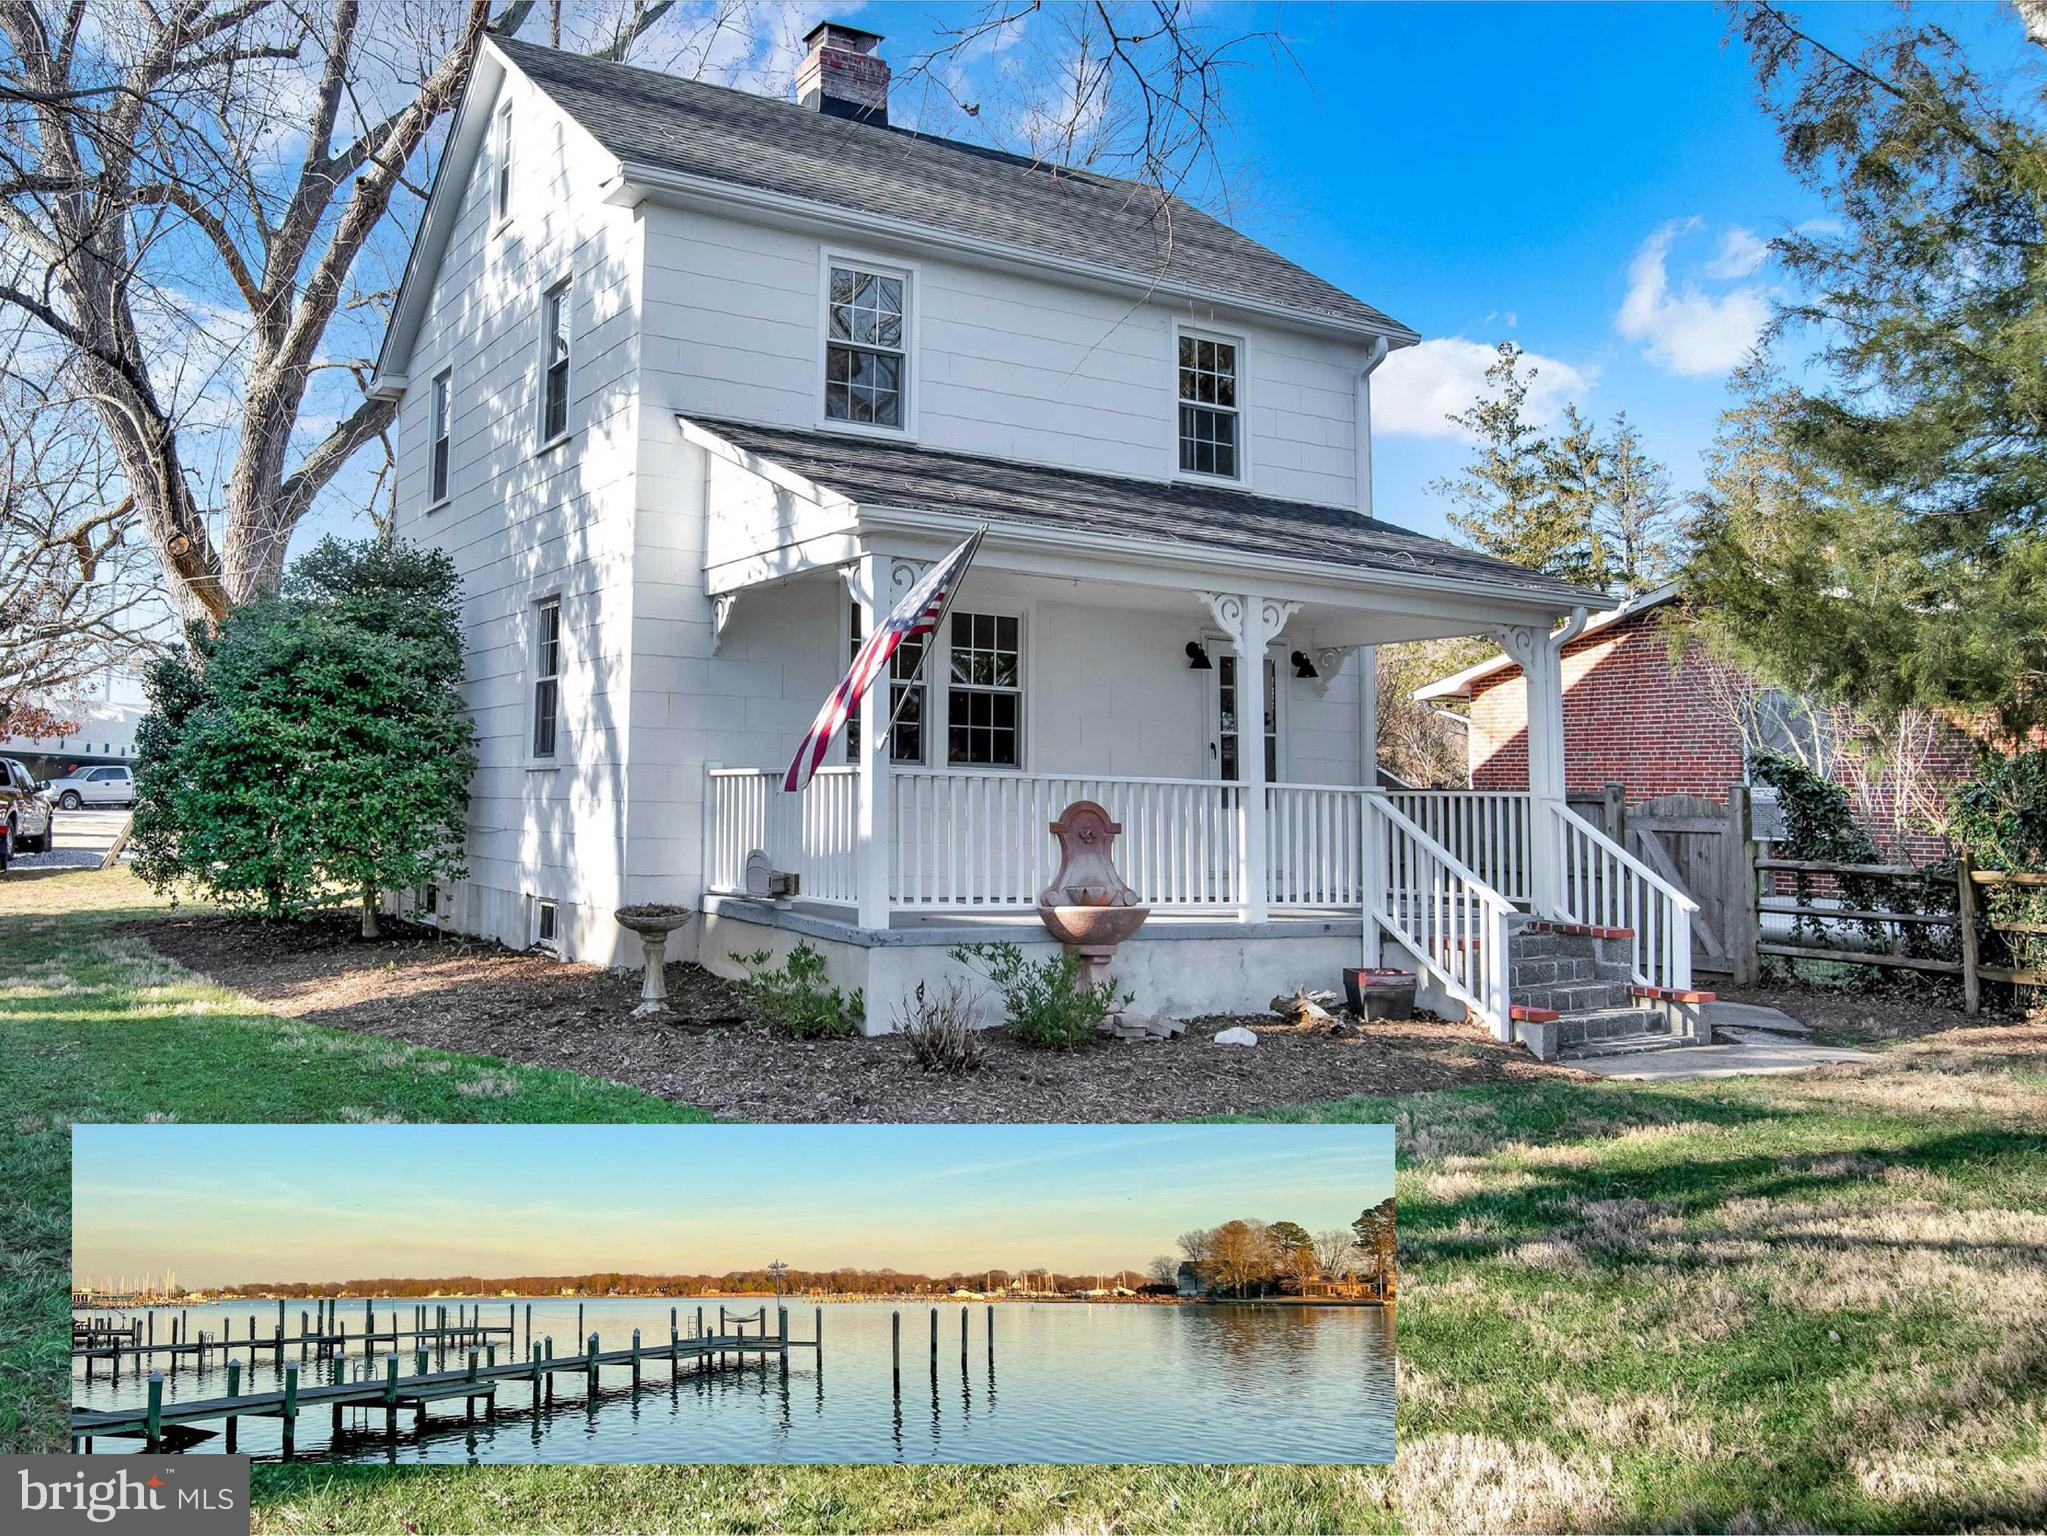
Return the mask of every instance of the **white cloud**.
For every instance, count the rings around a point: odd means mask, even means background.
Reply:
[[[1463,411],[1488,390],[1485,375],[1498,356],[1494,345],[1459,337],[1430,339],[1391,354],[1373,377],[1372,424],[1376,434],[1451,438],[1465,436],[1448,418]],[[1596,370],[1578,368],[1557,359],[1526,351],[1520,371],[1530,380],[1525,410],[1539,427],[1554,423],[1566,403],[1582,397],[1596,381]]]
[[[1614,322],[1621,336],[1644,343],[1643,355],[1656,366],[1685,377],[1722,374],[1737,366],[1754,345],[1770,316],[1766,291],[1760,284],[1744,284],[1713,295],[1688,278],[1673,291],[1669,274],[1670,250],[1677,238],[1701,226],[1699,218],[1670,221],[1646,239],[1629,267],[1629,289]],[[1704,269],[1709,273],[1729,257],[1730,243],[1723,241],[1721,260]]]
[[[1751,276],[1761,268],[1769,257],[1769,245],[1746,227],[1735,226],[1727,230],[1722,237],[1719,255],[1704,269],[1712,278],[1737,279]]]

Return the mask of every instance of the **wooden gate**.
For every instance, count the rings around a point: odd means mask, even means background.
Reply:
[[[1703,796],[1673,794],[1625,807],[1619,831],[1609,824],[1608,831],[1636,857],[1699,904],[1691,923],[1694,971],[1742,977],[1747,968],[1742,950],[1743,909],[1736,896],[1740,880],[1747,876],[1748,836],[1742,805],[1731,806]],[[1608,795],[1610,817],[1619,797]]]

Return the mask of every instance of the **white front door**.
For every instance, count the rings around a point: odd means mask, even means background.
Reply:
[[[1238,672],[1239,659],[1226,639],[1218,635],[1208,638],[1207,649],[1213,663],[1206,692],[1208,744],[1208,777],[1230,782],[1243,780],[1246,760],[1243,755],[1248,743],[1239,709]],[[1268,784],[1282,780],[1281,723],[1282,710],[1281,675],[1277,657],[1269,651],[1266,657],[1265,723],[1262,734]]]

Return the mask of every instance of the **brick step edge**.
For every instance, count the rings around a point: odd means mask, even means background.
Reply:
[[[1563,1018],[1559,1010],[1514,1004],[1509,1009],[1510,1019],[1519,1022],[1554,1022]]]
[[[1532,934],[1548,934],[1572,937],[1588,937],[1604,939],[1635,938],[1636,932],[1633,928],[1556,922],[1545,920],[1538,920],[1521,926],[1517,931]]]
[[[1630,988],[1631,995],[1648,1000],[1697,1004],[1717,1002],[1717,993],[1710,991],[1684,990],[1650,986],[1635,985]]]

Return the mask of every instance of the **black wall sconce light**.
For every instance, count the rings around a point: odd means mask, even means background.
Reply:
[[[1303,651],[1296,650],[1290,654],[1290,662],[1294,669],[1294,676],[1298,679],[1319,679],[1319,673],[1311,658]]]
[[[1201,641],[1190,641],[1185,648],[1185,653],[1189,659],[1189,667],[1193,670],[1212,670],[1213,665]]]

